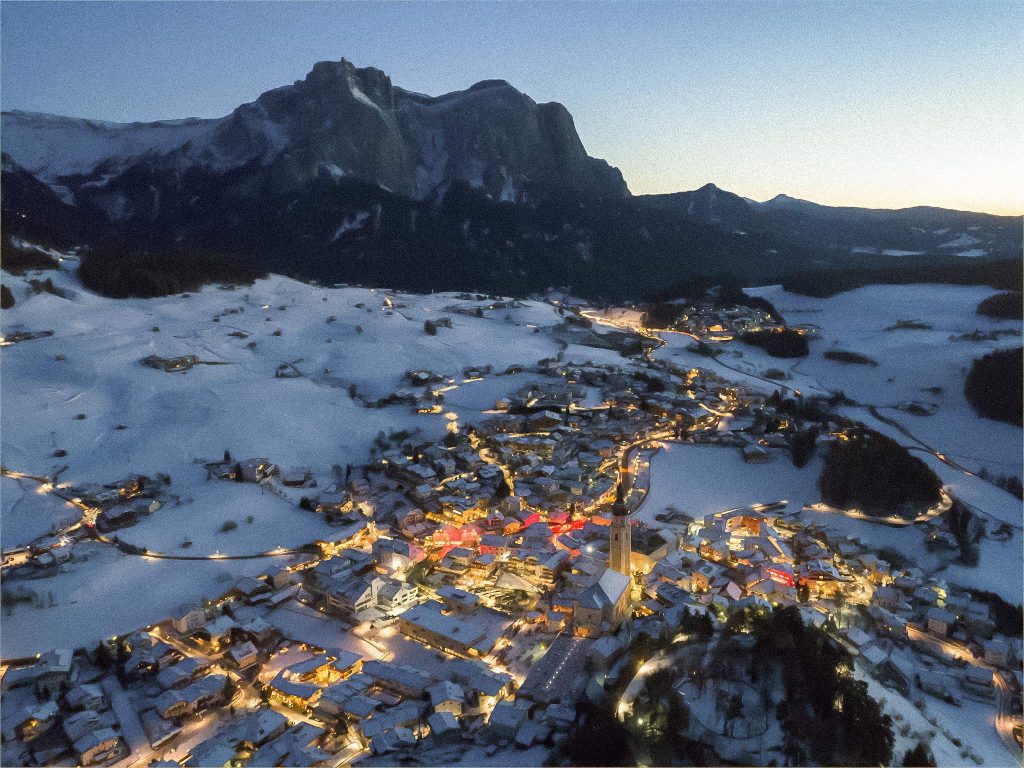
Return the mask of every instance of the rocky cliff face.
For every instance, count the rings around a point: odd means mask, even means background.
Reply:
[[[103,205],[116,218],[151,210],[151,200],[133,200],[118,182],[122,174],[181,177],[192,171],[225,175],[244,168],[262,175],[277,188],[298,188],[321,176],[372,183],[400,196],[420,200],[456,181],[466,183],[497,199],[522,200],[530,187],[565,189],[590,197],[624,198],[629,192],[618,170],[587,155],[568,111],[558,103],[539,104],[503,81],[485,81],[466,90],[433,98],[395,88],[386,74],[375,68],[359,68],[343,60],[317,63],[304,80],[264,93],[254,102],[240,106],[225,118],[125,125],[19,113],[4,114],[4,150],[16,162],[60,189],[65,198],[101,199],[117,193],[120,203]]]

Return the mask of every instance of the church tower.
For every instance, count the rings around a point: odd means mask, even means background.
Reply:
[[[616,501],[612,508],[612,519],[610,536],[609,565],[611,569],[628,576],[632,577],[631,558],[631,532],[629,520],[629,512],[623,500],[622,484],[620,483],[617,493]]]

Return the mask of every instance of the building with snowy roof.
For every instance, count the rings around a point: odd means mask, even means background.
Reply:
[[[574,626],[576,633],[585,636],[592,636],[602,633],[603,628],[615,629],[627,617],[630,605],[632,581],[630,577],[608,567],[595,583],[580,592],[573,601]]]

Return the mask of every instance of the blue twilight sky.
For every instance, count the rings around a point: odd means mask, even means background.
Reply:
[[[569,108],[588,151],[621,168],[634,194],[693,189],[709,181],[746,196],[762,200],[781,192],[826,203],[895,207],[924,204],[1006,213],[1024,211],[1024,2],[989,0],[945,2],[750,2],[397,2],[62,2],[0,3],[2,107],[123,121],[220,116],[269,89],[302,78],[317,60],[344,58],[386,71],[396,85],[433,95],[461,88],[483,79],[503,78],[539,101],[559,100]]]

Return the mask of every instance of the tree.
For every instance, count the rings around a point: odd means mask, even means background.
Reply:
[[[743,713],[743,702],[742,695],[738,693],[731,695],[725,713],[725,728],[731,735],[732,731],[729,726],[733,721],[741,717]]]
[[[842,625],[846,602],[844,593],[840,590],[837,589],[833,598],[836,608],[836,614],[838,625],[840,628]]]
[[[781,330],[764,330],[744,333],[740,337],[742,341],[762,348],[772,357],[787,358],[806,357],[809,353],[809,347],[807,339],[804,335],[790,328],[785,328]]]
[[[615,717],[609,700],[607,696],[594,703],[586,702],[581,706],[576,728],[569,736],[566,742],[565,751],[570,764],[576,766],[627,766],[635,764],[627,730],[623,724]]]
[[[437,327],[435,323],[430,320],[426,320],[424,323],[424,332],[428,335],[433,336],[437,336]]]
[[[861,429],[847,439],[831,442],[818,483],[824,501],[834,506],[843,508],[857,506],[872,514],[888,514],[906,507],[916,511],[939,502],[942,482],[924,462],[895,441],[873,430]]]
[[[930,749],[920,740],[914,748],[906,752],[901,764],[906,768],[931,768],[936,766],[935,759]]]
[[[1019,347],[1012,349],[1004,349],[995,351],[975,360],[966,379],[964,393],[966,398],[981,416],[1017,425],[1024,426],[1024,370],[1024,348]]]
[[[95,655],[96,665],[102,669],[110,669],[115,660],[108,645],[105,641],[100,641],[97,646]]]
[[[795,433],[791,439],[790,445],[792,462],[794,466],[799,468],[805,466],[813,456],[819,431],[818,427],[810,427],[812,428]]]
[[[985,299],[979,303],[976,310],[977,314],[997,318],[1021,320],[1024,313],[1024,304],[1022,304],[1022,293],[1017,291],[996,294]]]

